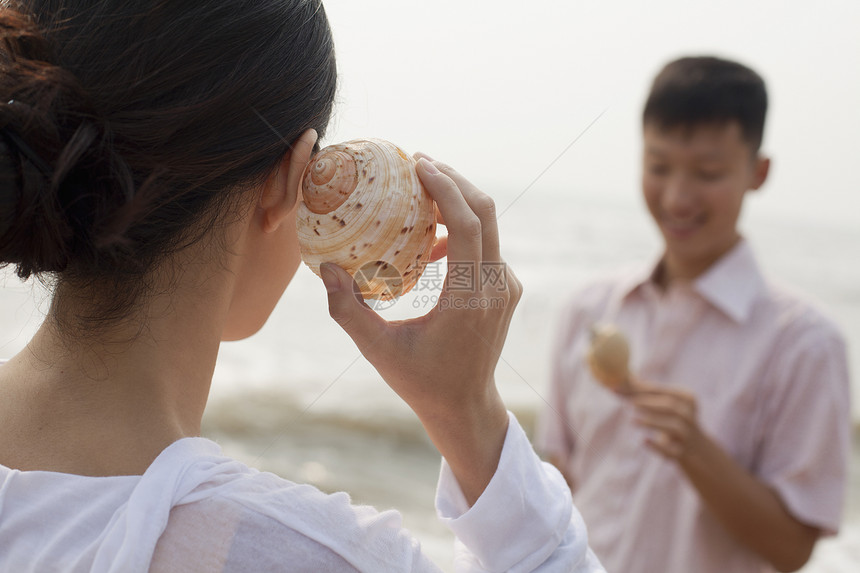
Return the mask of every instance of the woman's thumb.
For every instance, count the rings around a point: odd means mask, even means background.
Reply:
[[[364,302],[357,285],[349,273],[333,263],[321,263],[320,268],[320,275],[328,293],[329,314],[347,333],[354,341],[361,352],[367,356],[367,350],[385,331],[386,321],[377,314]]]

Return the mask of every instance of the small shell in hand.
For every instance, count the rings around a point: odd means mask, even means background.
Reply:
[[[297,229],[303,262],[318,276],[320,263],[335,263],[349,272],[357,282],[364,298],[388,300],[406,293],[415,285],[429,260],[435,237],[435,204],[421,183],[415,170],[416,161],[393,143],[377,139],[351,141],[327,147],[319,151],[307,166],[302,180],[302,199],[297,208]]]
[[[605,323],[600,323],[593,326],[591,330],[591,344],[587,354],[587,361],[594,377],[605,386],[614,391],[628,393],[631,389],[629,366],[630,350],[628,341],[624,334],[614,325]]]

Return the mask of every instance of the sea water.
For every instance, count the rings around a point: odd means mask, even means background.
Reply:
[[[420,538],[424,548],[446,571],[451,569],[452,535],[434,519],[433,498],[440,458],[409,409],[384,383],[347,336],[328,316],[325,291],[320,280],[302,265],[262,332],[247,340],[223,345],[213,382],[212,397],[204,419],[204,434],[220,442],[228,454],[292,480],[312,483],[327,491],[349,491],[356,503],[369,503],[381,509],[397,508],[403,513],[404,524]],[[562,305],[575,288],[602,272],[622,265],[646,264],[659,254],[660,240],[639,201],[564,189],[554,192],[537,188],[520,196],[519,192],[497,194],[502,254],[524,285],[524,294],[511,325],[509,335],[496,372],[497,383],[506,402],[530,433],[537,412],[545,402],[549,370],[549,350]],[[766,273],[815,299],[847,335],[852,367],[860,365],[860,228],[797,215],[775,214],[753,207],[741,224]],[[48,305],[43,290],[21,284],[6,270],[5,287],[0,292],[0,354],[7,357],[20,349],[35,329]],[[846,524],[840,537],[823,541],[805,570],[821,573],[854,571],[860,561],[860,454],[855,447],[852,482]],[[380,313],[396,320],[426,313],[434,303],[445,264],[430,269],[414,290]],[[854,418],[858,419],[860,387],[854,378]]]

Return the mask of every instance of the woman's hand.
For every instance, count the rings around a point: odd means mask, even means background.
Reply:
[[[448,274],[437,304],[428,314],[412,320],[388,322],[371,310],[357,294],[358,288],[347,272],[333,264],[322,264],[321,273],[329,294],[330,314],[352,338],[362,353],[375,367],[387,383],[416,413],[436,446],[449,463],[469,503],[476,501],[496,470],[507,428],[507,412],[495,386],[494,373],[515,307],[522,293],[522,285],[500,257],[498,229],[494,202],[454,170],[420,155],[416,170],[425,187],[438,205],[437,220],[448,228],[449,236],[438,244],[433,254],[435,259],[448,255]]]

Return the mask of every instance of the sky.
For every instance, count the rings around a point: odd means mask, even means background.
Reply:
[[[860,3],[855,0],[813,2],[758,0],[712,2],[653,0],[642,2],[466,0],[326,0],[325,4],[338,50],[340,85],[336,114],[324,144],[364,137],[387,138],[411,152],[420,150],[450,164],[493,196],[509,197],[523,193],[550,198],[558,194],[599,193],[609,201],[638,202],[641,107],[653,76],[665,62],[683,55],[711,54],[739,60],[757,70],[768,84],[771,102],[763,149],[773,160],[771,177],[752,209],[760,213],[860,229],[860,144]]]

